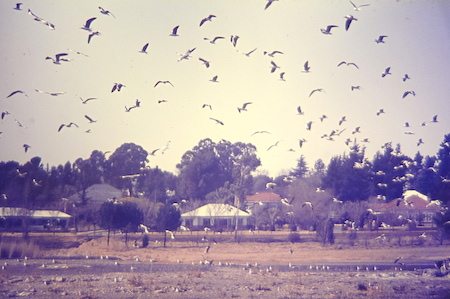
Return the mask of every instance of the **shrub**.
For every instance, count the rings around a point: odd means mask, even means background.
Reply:
[[[289,235],[287,237],[288,242],[295,243],[299,242],[301,241],[300,234],[295,232],[291,232],[293,233],[289,233]]]

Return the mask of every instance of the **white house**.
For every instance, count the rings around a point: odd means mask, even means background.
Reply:
[[[237,219],[238,227],[243,228],[247,226],[250,215],[248,212],[239,209],[233,206],[227,204],[213,203],[209,203],[189,212],[183,213],[181,216],[182,225],[192,229],[202,229],[206,227],[217,229],[234,229]]]
[[[47,230],[51,231],[60,230],[64,231],[68,229],[69,220],[70,220],[72,216],[63,212],[55,210],[31,210],[23,208],[0,207],[0,230],[12,231],[21,230],[22,228],[22,221],[26,219],[28,222],[28,229],[32,231],[38,231]]]

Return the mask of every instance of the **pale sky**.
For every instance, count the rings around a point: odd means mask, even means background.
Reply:
[[[93,150],[110,151],[127,142],[134,142],[149,151],[169,145],[167,150],[150,157],[149,165],[174,172],[183,154],[203,139],[239,141],[255,144],[262,163],[260,170],[275,176],[294,167],[299,156],[304,154],[310,166],[320,157],[328,164],[330,157],[348,152],[344,139],[370,139],[365,145],[369,160],[385,142],[400,143],[405,154],[412,156],[419,150],[423,154],[434,155],[450,127],[448,103],[450,99],[450,1],[354,1],[356,5],[371,4],[355,11],[349,1],[304,1],[284,0],[276,1],[265,11],[265,0],[181,1],[170,0],[158,1],[72,1],[23,1],[22,10],[14,10],[16,1],[0,1],[0,59],[1,63],[0,88],[0,112],[9,112],[0,123],[0,161],[16,160],[22,163],[35,156],[41,156],[44,164],[57,165],[82,157],[87,159]],[[90,29],[102,33],[87,43],[89,33],[81,28],[90,17],[97,17]],[[67,52],[70,61],[55,65],[45,57]],[[28,9],[41,18],[55,25],[54,31],[27,13]],[[320,136],[343,129],[343,133],[330,141]],[[346,32],[345,16],[350,14],[357,18]],[[110,93],[115,81],[127,85],[119,92]],[[36,92],[35,89],[66,93],[56,97]],[[319,30],[331,24],[338,25],[327,36]],[[196,48],[189,60],[178,61],[187,50]],[[142,106],[125,113],[125,106],[132,106],[137,98]],[[64,128],[58,133],[59,125],[74,122],[80,127]],[[114,17],[99,13],[98,5],[112,12]],[[345,65],[336,67],[342,61],[357,63],[359,69]],[[175,86],[163,85],[154,86],[158,80],[168,80]],[[217,16],[199,27],[200,21],[211,14]],[[245,102],[252,102],[243,113],[236,110]],[[6,98],[12,91],[23,90],[29,97],[19,94]],[[378,35],[387,35],[384,43],[374,43]],[[239,35],[236,47],[230,42],[230,35]],[[275,50],[284,52],[271,57],[262,53]],[[303,65],[308,60],[311,68],[309,73],[303,73]],[[208,43],[215,35],[225,37],[214,44]],[[173,27],[178,26],[178,37],[169,36]],[[380,77],[386,67],[391,67],[391,75]],[[211,66],[207,69],[198,58],[209,60]],[[138,52],[148,42],[148,55]],[[281,67],[271,74],[271,61]],[[80,98],[98,98],[82,105]],[[402,99],[404,91],[414,91],[416,96],[410,95]],[[324,90],[309,97],[310,92],[318,87]],[[301,149],[297,140],[302,138],[307,139]],[[98,121],[90,125],[84,115]],[[260,129],[271,133],[251,135]],[[219,82],[215,83],[208,81],[216,74]],[[221,120],[224,126],[217,124],[209,117]],[[311,131],[305,129],[309,121],[313,121]],[[32,147],[24,154],[23,143]],[[202,104],[211,104],[212,110],[202,108]],[[402,77],[407,73],[411,79],[403,82]],[[360,90],[350,91],[352,86],[360,85]],[[243,54],[257,48],[248,58]],[[343,115],[348,121],[337,125]],[[305,115],[297,115],[298,105]],[[430,123],[437,113],[438,123]],[[404,122],[410,122],[411,128],[404,128]],[[378,109],[384,109],[385,113],[377,116]],[[68,50],[81,51],[86,57]],[[361,133],[351,134],[359,126]],[[324,114],[328,117],[321,122],[319,118]],[[284,71],[285,82],[279,78]],[[417,147],[420,137],[424,143]],[[278,145],[267,151],[278,140]]]

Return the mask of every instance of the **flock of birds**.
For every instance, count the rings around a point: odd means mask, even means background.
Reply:
[[[248,51],[241,51],[239,47],[242,39],[238,34],[232,34],[229,38],[230,47],[248,58],[258,55],[269,58],[268,72],[278,75],[280,81],[288,81],[288,75],[278,63],[277,58],[286,54],[281,50],[267,50],[259,52],[257,46]],[[345,126],[348,121],[348,116],[342,114],[334,129],[320,135],[322,140],[333,141],[343,138],[346,146],[350,146],[357,143],[368,144],[371,140],[367,137],[358,138],[363,131],[362,127],[358,126],[352,129]],[[343,27],[346,32],[350,32],[354,26],[358,26],[358,17],[350,14],[344,17],[345,21],[343,24],[328,24],[321,28],[317,28],[317,34],[322,34],[328,38],[332,38],[333,33]],[[313,137],[310,132],[315,131],[318,126],[332,118],[328,115],[322,114],[318,120],[312,119],[305,120],[305,136],[297,139],[298,148],[289,148],[288,151],[295,152],[302,149],[309,140],[308,136]],[[86,124],[75,121],[63,121],[54,130],[61,134],[68,129],[78,129],[84,127],[84,133],[92,133],[93,129],[89,126],[97,122],[95,118],[85,113]],[[96,29],[96,20],[100,17],[94,16],[80,22],[80,29],[87,32],[86,42],[91,47],[95,47],[95,38],[101,38],[102,33]],[[68,49],[69,50],[44,57],[51,63],[60,66],[69,63],[75,63],[72,58],[73,55],[81,55],[89,59],[89,55],[76,50]],[[37,23],[45,25],[51,30],[59,30],[53,23],[39,16],[31,8],[25,7],[22,3],[18,3],[11,9],[21,12],[27,12]],[[20,114],[5,110],[0,112],[2,121],[12,118],[20,128],[24,128],[28,125],[19,120]],[[252,107],[262,104],[254,100],[244,102],[236,108],[238,114],[251,113]],[[192,60],[199,50],[194,46],[179,55],[178,62]],[[142,99],[137,99],[124,106],[123,112],[130,113],[143,107]],[[213,22],[218,22],[221,16],[210,14],[200,20],[198,26],[202,28]],[[336,63],[337,68],[350,68],[359,72],[360,66],[352,61],[343,60]],[[127,85],[123,82],[111,82],[110,95],[121,92],[127,89]],[[33,97],[29,91],[21,90],[13,90],[6,97],[9,101],[21,96]],[[136,48],[136,55],[151,55],[151,45],[148,41],[141,46]],[[212,37],[205,37],[204,40],[213,45],[227,41],[227,37],[223,34]],[[107,9],[99,6],[97,13],[105,17],[110,17],[119,22],[121,18]],[[177,25],[167,32],[168,38],[178,38],[183,34],[181,25]],[[169,80],[158,80],[153,84],[153,88],[159,88],[165,86],[172,88],[176,88],[174,83]],[[58,91],[45,91],[34,88],[34,92],[54,97],[66,95],[66,92]],[[358,5],[349,0],[349,6],[357,15],[361,9],[370,9],[371,4],[364,4]],[[200,52],[196,59],[206,69],[211,69],[213,64],[209,59],[201,57]],[[320,94],[326,93],[326,89],[321,87],[313,89],[308,93],[307,98],[313,98]],[[311,73],[314,67],[308,59],[299,71],[306,74]],[[383,34],[375,38],[374,43],[379,44],[386,44],[390,36]],[[410,122],[404,122],[404,135],[415,135]],[[220,126],[226,126],[225,121],[219,117],[208,116],[209,120]],[[98,101],[98,97],[80,97],[81,103],[87,105],[94,101]],[[271,145],[266,147],[266,151],[272,151],[284,141],[280,139],[276,139]],[[402,99],[416,96],[416,92],[409,88],[402,93]],[[299,104],[293,112],[304,119],[307,114]],[[383,79],[392,75],[391,66],[387,66],[380,75]],[[277,0],[267,0],[263,10],[273,9]],[[420,126],[438,123],[438,115],[434,115],[431,120],[422,122]],[[256,130],[249,136],[273,134],[268,130]],[[200,109],[213,111],[215,107],[210,103],[203,103]],[[220,84],[219,75],[214,75],[209,81],[213,84]],[[378,118],[387,113],[385,108],[381,108],[375,114]],[[23,149],[25,153],[29,152],[32,145],[23,142]],[[405,83],[411,79],[410,75],[405,72],[401,79]],[[356,92],[363,88],[359,85],[351,85],[351,91]],[[424,137],[419,137],[416,143],[418,147],[424,144]],[[156,101],[159,105],[169,102],[165,99]],[[0,137],[7,132],[0,131]]]

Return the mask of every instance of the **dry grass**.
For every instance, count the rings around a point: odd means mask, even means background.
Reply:
[[[207,243],[183,242],[169,242],[166,248],[153,243],[147,248],[138,248],[132,247],[132,241],[127,248],[121,238],[112,238],[108,247],[106,243],[106,238],[102,237],[84,243],[76,248],[54,250],[46,251],[45,254],[49,256],[82,256],[86,255],[93,256],[107,255],[125,260],[132,260],[138,257],[143,261],[154,260],[161,263],[175,263],[180,262],[185,264],[196,263],[204,259],[234,263],[256,262],[261,263],[280,264],[295,263],[304,264],[308,263],[347,262],[391,262],[401,255],[404,261],[413,260],[433,261],[449,256],[450,246],[420,246],[392,247],[388,248],[382,247],[368,248],[362,247],[322,246],[316,242],[294,243],[281,242],[271,243],[257,243],[253,242],[239,243],[211,243],[209,251],[205,253]]]

